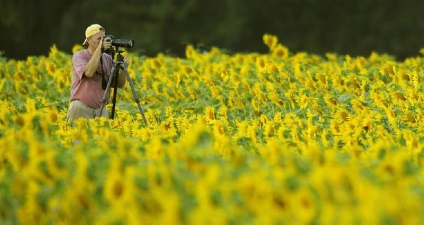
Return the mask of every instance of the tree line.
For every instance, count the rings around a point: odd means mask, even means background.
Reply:
[[[47,54],[53,43],[61,50],[69,52],[75,44],[82,44],[86,27],[93,23],[98,23],[105,27],[107,33],[122,39],[134,39],[135,47],[127,50],[146,55],[155,55],[160,52],[173,55],[182,56],[187,44],[193,44],[198,47],[207,49],[214,46],[233,52],[265,52],[266,48],[262,41],[262,34],[267,33],[277,35],[281,43],[285,45],[292,51],[305,51],[318,54],[329,52],[354,55],[368,55],[373,51],[390,54],[399,59],[418,55],[424,39],[424,15],[421,11],[424,6],[424,2],[417,0],[398,1],[390,0],[361,0],[357,1],[341,0],[170,0],[123,0],[119,1],[107,0],[82,0],[68,1],[46,0],[16,0],[12,1],[0,0],[0,31],[0,50],[6,58],[24,59],[29,55],[38,55]]]

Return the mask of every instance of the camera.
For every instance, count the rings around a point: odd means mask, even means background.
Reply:
[[[113,37],[115,36],[111,35],[106,35],[105,37],[105,41],[111,40],[110,41],[112,42],[112,46],[119,47],[132,48],[134,45],[134,40],[128,39],[118,39]]]
[[[111,42],[111,47],[108,49],[103,49],[102,47],[102,52],[106,53],[110,55],[114,55],[115,53],[115,49],[112,47],[120,48],[118,47],[132,48],[134,45],[134,40],[128,39],[117,39],[112,35],[105,35],[104,40],[104,41],[109,42]]]

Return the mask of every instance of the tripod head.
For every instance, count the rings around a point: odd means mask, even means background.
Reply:
[[[115,61],[115,53],[119,53],[117,55],[117,60],[118,62],[122,62],[123,61],[123,57],[121,53],[125,52],[124,51],[119,49],[119,46],[112,46],[108,49],[103,51],[103,52],[108,54],[112,56],[113,61]]]
[[[117,62],[123,62],[123,58],[124,58],[121,53],[125,52],[123,50],[119,50],[119,46],[118,48],[117,46],[115,52],[119,53],[117,55]],[[113,58],[114,60],[114,55]]]

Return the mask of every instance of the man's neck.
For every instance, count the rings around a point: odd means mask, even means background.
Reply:
[[[87,49],[90,55],[93,55],[96,49],[89,46]]]

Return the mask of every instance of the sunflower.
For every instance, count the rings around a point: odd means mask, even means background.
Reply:
[[[327,93],[326,95],[325,93],[324,100],[324,101],[327,105],[328,106],[331,108],[333,108],[337,106],[338,104],[337,100],[334,97]]]
[[[338,121],[336,120],[331,120],[330,125],[330,129],[333,135],[334,134],[341,134],[342,130]]]
[[[196,52],[193,45],[187,45],[185,50],[185,54],[188,59],[192,59],[196,57]]]
[[[284,46],[281,44],[277,44],[277,46],[273,49],[272,50],[272,55],[277,58],[285,59],[288,58],[289,54],[289,49],[285,46]]]
[[[274,49],[277,45],[278,44],[278,40],[277,36],[269,34],[264,34],[263,37],[263,41],[266,46],[268,46],[268,47],[270,51]]]
[[[339,122],[345,122],[349,121],[351,116],[350,115],[345,109],[338,109],[336,112],[335,117],[338,121]]]
[[[206,118],[208,121],[212,121],[215,120],[215,111],[213,107],[211,106],[207,106],[205,110],[205,114]]]

